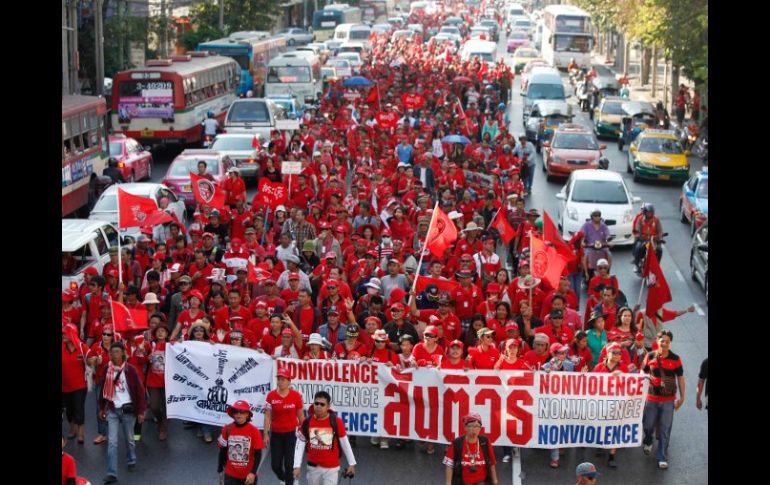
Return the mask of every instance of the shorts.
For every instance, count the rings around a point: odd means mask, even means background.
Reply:
[[[77,425],[83,425],[85,417],[85,402],[88,389],[84,388],[68,393],[62,393],[62,407],[66,409],[67,420]]]

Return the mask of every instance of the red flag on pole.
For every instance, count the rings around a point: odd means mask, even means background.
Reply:
[[[378,85],[375,85],[375,87],[371,89],[369,94],[366,99],[366,102],[372,104],[376,104],[379,106],[380,101]]]
[[[489,227],[497,229],[503,242],[507,245],[512,239],[516,237],[517,233],[509,223],[505,214],[505,210],[501,207],[491,222]]]
[[[653,318],[664,304],[672,300],[671,292],[659,264],[656,253],[652,248],[652,244],[647,244],[647,255],[642,275],[645,279],[648,289],[645,313],[648,317]]]
[[[272,209],[276,208],[279,205],[285,204],[288,200],[288,191],[286,186],[279,182],[273,182],[264,177],[260,179],[258,189],[259,199],[261,203],[268,206]]]
[[[219,209],[225,208],[225,194],[217,183],[190,172],[191,185],[194,196],[197,202],[203,204]]]
[[[438,205],[435,210],[435,214],[431,221],[432,223],[428,231],[426,245],[430,252],[439,257],[443,256],[445,250],[458,238],[457,228],[447,215]]]
[[[559,281],[566,263],[563,257],[559,255],[554,248],[545,244],[544,241],[533,234],[531,237],[531,271],[534,276],[546,280],[554,288],[558,288]]]
[[[251,146],[253,149],[257,149],[260,147],[259,140],[256,134],[255,134],[252,140]]]
[[[544,211],[543,222],[543,232],[544,240],[553,244],[558,254],[564,258],[566,262],[573,260],[577,257],[575,253],[568,243],[564,241],[556,226],[545,209]]]
[[[120,229],[132,227],[151,227],[165,222],[169,222],[173,220],[172,216],[164,211],[159,210],[155,201],[151,199],[131,194],[118,187],[117,193],[119,212],[119,219],[118,224]]]
[[[120,332],[140,330],[144,330],[148,328],[148,317],[147,310],[143,308],[139,309],[129,309],[121,303],[114,300],[110,300],[112,315],[112,319],[114,324],[115,330]]]
[[[437,286],[440,292],[448,292],[450,293],[460,284],[455,281],[423,276],[418,276],[416,287],[416,292],[419,293],[425,290],[426,286],[433,284]]]

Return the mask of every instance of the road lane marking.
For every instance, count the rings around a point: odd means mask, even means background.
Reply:
[[[705,316],[705,314],[701,307],[696,303],[693,304],[697,313],[701,316]]]
[[[521,459],[521,455],[520,450],[516,447],[513,448],[512,467],[512,485],[522,485]]]
[[[676,275],[678,279],[682,282],[685,282],[685,279],[681,272],[678,270],[676,270]]]

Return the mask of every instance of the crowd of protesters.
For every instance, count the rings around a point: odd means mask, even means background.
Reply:
[[[654,425],[659,422],[657,460],[661,468],[668,467],[666,454],[673,413],[684,400],[681,360],[670,349],[672,334],[662,324],[686,312],[663,309],[651,318],[640,309],[618,304],[618,283],[607,264],[599,264],[580,315],[580,267],[570,264],[556,287],[529,274],[529,234],[543,233],[537,209],[526,210],[526,195],[532,191],[530,150],[519,145],[506,116],[514,74],[502,61],[490,66],[476,58],[462,62],[452,43],[390,41],[377,35],[360,74],[374,82],[370,88],[347,88],[333,81],[316,109],[307,109],[298,132],[285,137],[277,131],[259,158],[260,175],[292,187],[286,202],[272,208],[258,196],[247,205],[245,185],[234,172],[225,186],[228,205],[220,208],[197,205],[192,223],[165,223],[161,239],[149,228],[123,248],[121,272],[116,250],[101,274],[89,268],[82,287],[62,293],[62,394],[71,438],[83,444],[85,416],[94,416],[99,424],[93,444],[110,443],[108,482],[116,477],[118,426],[123,428],[129,448],[129,467],[137,462],[132,446],[146,434],[163,441],[170,436],[165,412],[164,347],[189,339],[251,348],[279,358],[368,360],[399,367],[600,372],[646,372],[652,376],[645,422],[644,451],[650,453]],[[275,448],[271,466],[280,480],[290,481],[294,466],[292,451],[305,406],[288,388],[288,376],[279,376],[277,396],[263,433],[253,438]],[[459,240],[438,258],[423,247],[436,202],[457,226]],[[464,418],[469,433],[463,442],[482,453],[471,458],[475,472],[463,478],[474,483],[495,477],[493,453],[477,438],[482,419],[474,415]],[[148,331],[116,333],[109,299],[149,311]],[[499,233],[486,229],[500,210],[517,234],[506,250],[509,267],[498,257]],[[414,16],[409,22],[436,29],[451,12]],[[98,396],[97,409],[85,409],[87,382],[92,379]],[[214,442],[216,429],[188,422],[205,442]],[[300,175],[280,176],[283,161],[301,161]],[[255,471],[252,457],[239,470],[241,483]],[[413,289],[416,276],[431,277],[431,284]],[[449,447],[444,461],[451,467],[459,455]],[[381,436],[370,442],[386,450],[390,440]],[[551,451],[551,467],[559,467],[559,449]],[[444,141],[450,134],[466,137],[462,144]],[[245,423],[241,403],[230,414]],[[224,429],[218,443],[226,448],[229,429]],[[608,466],[616,467],[615,450],[609,451]],[[492,176],[483,180],[465,175],[476,172]],[[145,406],[153,418],[143,425]],[[505,449],[503,462],[510,462],[511,450]],[[579,250],[579,235],[569,243]],[[330,405],[328,396],[315,405]],[[125,412],[120,403],[133,403]]]

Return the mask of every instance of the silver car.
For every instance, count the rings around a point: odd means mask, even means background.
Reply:
[[[691,273],[692,279],[701,285],[705,291],[706,303],[708,303],[708,220],[695,232],[692,241],[690,261]]]
[[[227,133],[217,135],[210,148],[230,157],[238,170],[241,177],[246,178],[257,178],[259,166],[257,162],[257,150],[262,146],[263,142],[261,136],[257,135],[256,141],[258,148],[253,148],[255,135],[244,133]]]
[[[185,222],[185,202],[177,197],[166,185],[158,183],[126,183],[110,185],[100,196],[89,215],[89,220],[106,221],[118,227],[118,211],[117,190],[118,186],[124,191],[134,195],[152,199],[159,206],[162,198],[168,198],[169,202],[166,211],[175,215],[179,221]],[[121,231],[121,234],[135,237],[140,233],[139,228],[129,228]]]
[[[292,46],[296,44],[307,44],[313,42],[313,34],[304,29],[295,27],[285,28],[277,31],[275,35],[285,37],[287,45]]]

